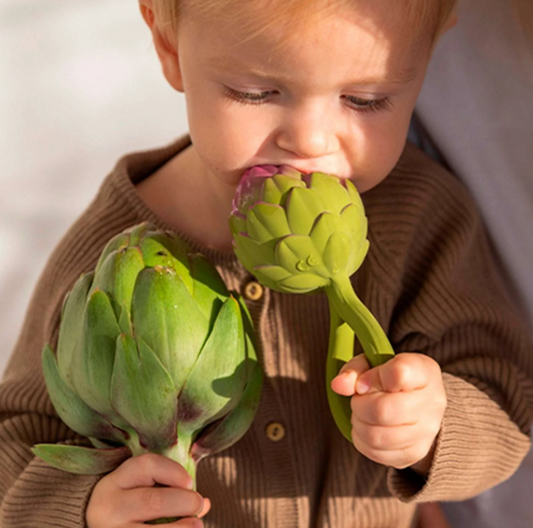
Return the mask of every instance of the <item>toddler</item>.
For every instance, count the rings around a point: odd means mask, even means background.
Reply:
[[[406,141],[408,126],[435,41],[453,22],[454,0],[140,0],[166,80],[186,98],[190,135],[164,148],[124,156],[104,182],[96,198],[55,249],[34,293],[24,326],[0,388],[1,526],[132,528],[159,517],[183,517],[171,526],[251,527],[409,528],[416,520],[416,505],[428,501],[463,500],[508,479],[528,451],[533,394],[532,347],[503,287],[478,212],[461,183]],[[190,489],[190,478],[178,463],[153,454],[132,458],[104,477],[67,474],[33,457],[29,447],[40,442],[84,441],[62,424],[49,401],[41,372],[40,355],[44,342],[56,343],[62,300],[80,274],[93,268],[104,245],[117,232],[143,220],[175,231],[216,265],[229,288],[242,292],[255,322],[266,378],[257,418],[243,439],[227,450],[199,463],[197,492]],[[287,295],[263,289],[242,267],[232,253],[228,217],[236,187],[245,170],[259,164],[290,165],[302,171],[322,171],[351,179],[361,192],[369,222],[370,251],[364,264],[352,279],[358,295],[384,327],[398,355],[384,365],[371,370],[360,350],[332,382],[334,391],[351,398],[353,443],[347,442],[333,423],[326,398],[324,375],[329,326],[326,295]]]

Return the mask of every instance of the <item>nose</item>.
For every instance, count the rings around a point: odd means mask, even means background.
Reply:
[[[303,107],[286,113],[284,119],[277,132],[276,143],[279,148],[299,158],[319,158],[333,153],[338,149],[339,143],[338,137],[335,130],[335,125],[331,119],[328,119],[327,112],[323,110]]]

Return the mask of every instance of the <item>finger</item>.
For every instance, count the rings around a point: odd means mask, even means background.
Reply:
[[[168,523],[157,524],[158,528],[203,528],[204,526],[203,522],[199,519],[195,517],[187,517],[174,522]],[[141,524],[137,523],[132,524],[128,524],[125,528],[145,528],[147,525],[144,523]]]
[[[178,488],[183,488],[192,489],[193,484],[193,480],[181,464],[164,456],[151,453],[147,453],[129,459],[122,463],[112,474],[114,483],[122,489],[130,489],[142,487],[150,487],[156,484]]]
[[[116,507],[119,512],[120,518],[141,522],[149,521],[162,518],[175,517],[189,517],[198,515],[204,508],[203,499],[199,493],[181,488],[163,487],[152,487],[148,488],[139,488],[127,490],[116,496]]]
[[[372,392],[368,394],[354,396],[351,401],[351,408],[353,416],[363,423],[370,425],[393,426],[411,425],[420,421],[420,412],[424,408],[422,404],[424,396],[421,391],[391,393],[381,392]]]
[[[418,425],[400,426],[370,426],[355,419],[352,422],[352,433],[356,435],[360,442],[372,450],[381,451],[396,451],[408,449],[417,442],[419,430]]]
[[[356,384],[356,391],[359,395],[374,391],[384,391],[389,392],[410,391],[423,388],[427,386],[435,368],[436,362],[430,358],[421,354],[413,353],[400,353],[395,356],[384,364],[362,373],[358,378]]]
[[[398,469],[404,469],[411,466],[426,456],[428,450],[416,443],[402,449],[392,450],[376,449],[371,447],[360,439],[356,431],[352,430],[352,438],[354,445],[359,452],[371,460],[380,464]]]
[[[203,522],[199,519],[195,517],[187,517],[171,523],[167,523],[157,524],[158,528],[203,528],[204,526]],[[135,523],[127,526],[127,528],[146,528],[147,525],[145,523],[139,524],[140,523]]]
[[[204,497],[203,504],[203,508],[201,512],[197,515],[198,518],[202,518],[203,517],[210,511],[211,507],[211,502],[209,498]]]
[[[370,367],[364,353],[356,356],[345,364],[341,369],[338,374],[331,382],[331,387],[334,392],[344,396],[351,396],[355,394],[355,388],[358,377],[363,373],[367,371]]]

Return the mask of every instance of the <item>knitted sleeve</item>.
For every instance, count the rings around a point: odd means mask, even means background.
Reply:
[[[105,244],[115,235],[124,229],[146,219],[155,220],[152,214],[137,197],[130,176],[137,181],[150,174],[188,144],[190,139],[186,138],[161,149],[136,153],[123,157],[105,181],[91,205],[66,234],[51,256],[39,280],[26,314],[24,324],[0,385],[0,527],[5,528],[84,528],[86,504],[99,477],[72,474],[55,469],[34,456],[30,448],[37,443],[61,443],[68,442],[89,445],[88,441],[71,430],[60,420],[50,401],[41,369],[41,352],[45,343],[56,346],[59,328],[60,314],[64,298],[81,274],[93,270]]]
[[[56,443],[73,442],[78,443],[82,440],[60,420],[55,412],[48,396],[41,369],[41,352],[44,342],[56,347],[59,317],[64,296],[83,267],[80,262],[72,262],[70,269],[60,264],[62,258],[68,257],[61,244],[41,277],[30,304],[23,327],[0,386],[0,526],[6,528],[25,527],[84,528],[85,507],[93,487],[98,479],[94,477],[70,474],[53,468],[34,456],[30,450],[35,443]],[[69,270],[64,276],[63,270]]]
[[[388,292],[390,309],[382,318],[388,320],[388,332],[396,351],[425,353],[435,359],[441,366],[448,404],[437,440],[434,462],[426,481],[410,470],[389,470],[389,485],[393,494],[404,501],[462,500],[475,495],[505,480],[515,471],[530,448],[528,433],[533,417],[533,349],[522,324],[505,291],[481,220],[469,195],[459,182],[416,152],[409,150],[384,188],[367,198],[371,232],[378,242],[369,256],[377,270],[379,287]]]
[[[5,528],[26,527],[39,528],[85,528],[85,512],[90,494],[99,477],[72,474],[53,468],[34,456],[30,449],[37,443],[73,443],[89,445],[87,441],[68,428],[59,418],[50,401],[41,369],[41,351],[46,342],[55,348],[59,329],[60,314],[64,298],[80,275],[93,269],[103,247],[112,236],[124,228],[136,222],[135,216],[125,214],[118,206],[114,209],[103,207],[107,198],[96,200],[88,210],[68,232],[53,253],[39,280],[26,314],[24,324],[0,385],[0,527]]]

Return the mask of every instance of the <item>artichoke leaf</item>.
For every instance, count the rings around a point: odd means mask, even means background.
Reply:
[[[114,370],[111,383],[111,397],[112,405],[116,412],[125,419],[138,435],[141,446],[155,451],[174,444],[176,439],[176,418],[177,392],[170,376],[157,356],[141,338],[137,338],[138,345],[131,336],[124,334],[118,337],[117,342]]]
[[[325,211],[319,215],[310,233],[310,237],[318,253],[323,255],[331,233],[341,230],[345,227],[343,220],[339,215]]]
[[[97,264],[95,270],[95,274],[99,272],[103,264],[111,252],[113,252],[124,248],[129,245],[130,236],[128,232],[122,232],[113,237],[106,245],[103,250],[100,256]]]
[[[359,209],[361,215],[365,216],[365,211],[363,202],[361,196],[357,190],[354,184],[349,179],[345,179],[344,182],[352,203]]]
[[[291,293],[311,293],[317,289],[329,285],[329,279],[322,278],[312,273],[302,273],[302,274],[290,276],[279,283],[279,287],[280,291]]]
[[[83,340],[83,353],[74,372],[75,376],[74,380],[77,393],[90,407],[117,425],[125,426],[113,410],[110,404],[110,385],[114,366],[116,342],[121,331],[116,319],[108,294],[100,290],[96,290],[90,297],[87,303]]]
[[[339,180],[336,176],[332,176],[324,173],[316,172],[311,174],[310,181],[310,188],[319,193],[326,205],[327,210],[335,214],[339,214],[343,208],[351,202],[349,194],[346,188],[341,184],[339,184]]]
[[[42,352],[42,366],[48,392],[52,403],[60,418],[73,430],[83,436],[92,436],[116,441],[124,442],[127,434],[116,428],[85,403],[62,379],[57,364],[54,353],[50,346],[46,345]]]
[[[349,237],[346,233],[337,231],[331,235],[327,243],[324,253],[324,263],[332,275],[342,274],[348,276],[352,274],[347,269],[349,254],[350,241]]]
[[[263,373],[262,369],[257,362],[254,362],[253,370],[250,378],[238,403],[228,414],[218,421],[208,426],[202,433],[193,446],[191,453],[194,458],[198,460],[210,454],[219,452],[232,445],[242,438],[252,423],[258,407],[261,395],[261,390],[263,382]]]
[[[254,273],[258,279],[266,284],[273,284],[272,288],[275,290],[279,282],[291,276],[290,272],[284,268],[280,266],[255,266],[253,269]]]
[[[365,239],[363,243],[360,246],[358,251],[352,251],[347,267],[348,271],[348,275],[352,276],[351,275],[360,268],[365,259],[369,249],[370,245],[369,241]]]
[[[170,375],[178,393],[194,364],[210,330],[209,321],[200,310],[188,289],[178,275],[170,268],[156,268],[147,268],[140,273],[134,292],[132,307],[132,316],[134,335],[143,339],[146,343],[157,355],[162,364]]]
[[[187,255],[188,249],[184,242],[174,236],[167,236],[157,233],[149,233],[149,236],[145,236],[140,242],[140,246],[144,259],[146,267],[153,267],[160,266],[173,268],[184,283],[191,294],[193,291],[193,283],[188,265]]]
[[[235,234],[245,232],[246,230],[246,217],[237,212],[230,216],[229,220],[230,228],[231,232]]]
[[[283,194],[282,190],[276,184],[273,178],[267,178],[264,183],[262,188],[261,201],[277,205],[281,205]]]
[[[248,214],[248,233],[253,239],[263,243],[286,236],[291,234],[285,211],[282,207],[277,205],[259,202],[252,207]]]
[[[254,262],[260,262],[266,265],[272,265],[276,264],[275,255],[275,250],[276,242],[274,241],[263,244],[257,242],[247,235],[241,234],[236,234],[234,237],[235,243],[234,250],[238,258],[245,266],[252,267]]]
[[[139,273],[145,266],[142,254],[138,247],[127,247],[111,252],[103,263],[99,271],[94,278],[91,290],[91,294],[98,289],[103,291],[110,295],[112,305],[116,318],[119,319],[123,304],[130,306],[136,280]]]
[[[115,448],[105,449],[97,449],[73,445],[51,444],[37,444],[31,450],[35,455],[54,467],[68,472],[77,474],[96,475],[110,472],[120,465],[126,459],[131,457],[131,452],[127,446]]]
[[[289,271],[293,275],[310,272],[325,278],[329,277],[328,271],[324,265],[322,257],[311,240],[309,236],[291,235],[279,241],[276,247],[276,259],[278,264]]]
[[[234,297],[229,297],[222,307],[216,320],[212,331],[204,347],[179,396],[178,413],[179,435],[188,431],[197,431],[209,423],[217,419],[235,405],[243,390],[246,380],[246,352],[240,306]]]
[[[291,232],[296,235],[309,235],[317,217],[323,212],[327,210],[326,206],[319,193],[311,189],[303,188],[293,188],[287,198],[286,207],[286,213]]]
[[[300,179],[290,176],[281,174],[277,174],[271,178],[267,178],[267,182],[272,180],[277,188],[281,194],[281,200],[279,201],[279,205],[284,206],[286,205],[286,201],[289,195],[289,190],[296,188],[306,188],[305,182]],[[263,197],[263,201],[267,201],[266,193]]]
[[[81,346],[80,339],[83,333],[84,317],[87,295],[93,279],[93,273],[88,273],[81,276],[76,282],[67,297],[63,305],[62,314],[57,347],[57,360],[60,372],[63,379],[68,380],[70,375],[71,364]]]
[[[193,283],[193,291],[194,298],[200,310],[209,322],[209,326],[211,327],[218,312],[224,301],[228,298],[229,294],[225,284],[216,269],[204,255],[200,254],[190,254],[189,261]]]

